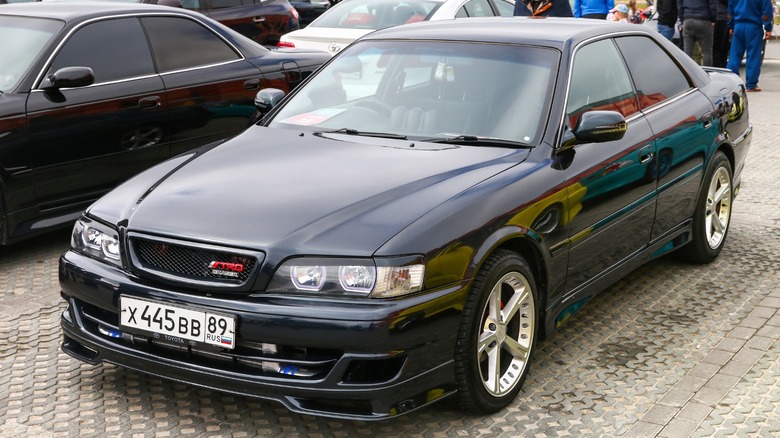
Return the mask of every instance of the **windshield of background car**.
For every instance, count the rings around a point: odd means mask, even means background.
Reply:
[[[414,22],[423,21],[441,5],[441,1],[420,0],[416,1],[382,0],[345,0],[337,4],[311,23],[308,27],[313,27],[374,30]]]
[[[55,34],[64,26],[63,22],[52,20],[13,16],[0,16],[0,41],[5,42],[0,45],[0,91],[7,92],[15,89],[38,56]]]
[[[288,100],[270,122],[269,126],[318,131],[352,129],[356,131],[404,135],[411,139],[443,139],[461,135],[503,139],[533,145],[539,142],[548,117],[551,97],[559,61],[559,51],[547,48],[515,45],[465,42],[413,41],[379,41],[366,40],[358,42],[339,54]]]

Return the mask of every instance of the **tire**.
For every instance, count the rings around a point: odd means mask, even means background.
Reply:
[[[531,354],[536,341],[539,311],[538,299],[534,281],[529,266],[523,258],[511,251],[500,250],[489,257],[475,279],[464,306],[455,349],[455,371],[458,390],[457,400],[461,408],[470,412],[485,414],[501,410],[514,400],[527,376]]]
[[[680,258],[686,261],[703,264],[712,262],[717,258],[725,244],[730,223],[733,198],[732,169],[729,160],[722,152],[716,152],[709,166],[694,213],[692,231],[692,240],[679,250],[678,254]]]

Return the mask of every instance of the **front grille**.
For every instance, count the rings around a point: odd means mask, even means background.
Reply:
[[[168,280],[181,281],[186,284],[190,280],[218,285],[239,286],[247,283],[261,259],[261,254],[242,253],[241,251],[203,245],[187,244],[165,239],[155,239],[132,236],[130,240],[131,251],[134,265],[142,271]]]

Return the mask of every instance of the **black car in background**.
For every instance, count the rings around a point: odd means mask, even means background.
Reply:
[[[7,244],[61,225],[69,225],[90,203],[135,173],[184,151],[232,136],[245,129],[255,110],[253,103],[257,90],[268,86],[290,90],[330,56],[316,52],[269,50],[199,13],[153,5],[109,3],[51,3],[6,4],[0,10],[0,40],[14,44],[0,44],[0,244]]]
[[[183,8],[200,12],[214,19],[261,44],[274,47],[282,34],[295,30],[300,27],[298,10],[292,6],[288,0],[104,0],[111,2],[146,3]],[[18,3],[34,1],[57,2],[75,0],[0,0],[0,4],[7,3]],[[307,7],[307,16],[311,16],[315,9]]]
[[[537,341],[552,333],[601,291],[649,260],[672,253],[697,264],[714,261],[724,247],[752,136],[744,85],[739,77],[723,69],[702,69],[670,42],[644,26],[576,19],[508,17],[424,22],[378,30],[349,45],[277,106],[283,90],[258,92],[258,107],[267,113],[261,122],[226,142],[178,156],[135,177],[92,205],[74,225],[71,249],[60,258],[60,284],[67,307],[62,315],[63,351],[88,363],[110,362],[153,375],[224,391],[275,400],[298,412],[352,419],[381,419],[403,414],[452,395],[470,415],[497,411],[513,402],[525,381]]]

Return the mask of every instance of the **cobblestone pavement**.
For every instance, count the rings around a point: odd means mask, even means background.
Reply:
[[[593,300],[560,330],[537,347],[527,383],[513,405],[494,415],[481,417],[465,414],[446,402],[385,422],[369,423],[325,419],[291,413],[279,405],[153,378],[111,365],[93,367],[74,360],[60,351],[59,316],[64,307],[57,284],[57,257],[68,245],[67,230],[0,250],[0,437],[114,436],[139,437],[190,436],[311,436],[315,437],[366,436],[639,436],[684,437],[737,436],[780,436],[780,210],[780,180],[776,170],[780,162],[780,124],[773,112],[780,89],[780,60],[768,59],[761,83],[764,92],[750,95],[755,131],[741,193],[734,205],[735,212],[727,244],[718,261],[706,266],[686,265],[667,257],[640,268]]]

